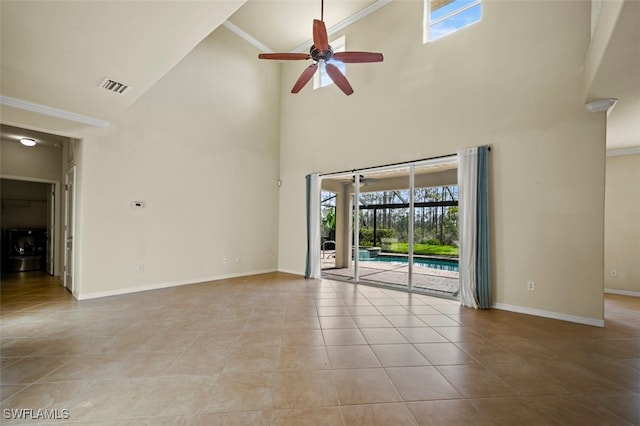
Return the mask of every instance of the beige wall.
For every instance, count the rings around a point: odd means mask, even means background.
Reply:
[[[422,45],[422,2],[394,2],[347,29],[347,50],[383,51],[384,63],[348,65],[347,73],[356,93],[348,98],[333,86],[314,91],[308,87],[295,97],[287,93],[304,67],[294,62],[283,66],[282,83],[281,187],[279,269],[302,274],[305,262],[305,175],[312,172],[331,172],[451,154],[461,147],[492,144],[490,160],[494,300],[499,307],[595,323],[603,319],[603,255],[605,135],[605,113],[591,114],[583,106],[580,74],[589,42],[590,2],[485,2],[482,22],[431,44]],[[526,281],[536,281],[536,291],[526,291]]]
[[[223,28],[218,29],[105,130],[74,126],[66,134],[83,139],[78,145],[77,268],[78,296],[90,297],[275,269],[303,273],[306,246],[304,176],[311,172],[332,172],[456,153],[460,147],[491,144],[490,164],[494,268],[494,300],[499,307],[597,321],[603,319],[605,123],[604,113],[592,114],[583,109],[582,71],[589,41],[590,2],[486,1],[483,22],[430,44],[422,44],[422,1],[397,1],[346,29],[348,50],[383,51],[384,63],[348,65],[348,77],[357,92],[348,98],[332,86],[314,92],[309,86],[296,96],[288,93],[305,64],[256,61],[257,50]],[[132,210],[129,204],[136,199],[147,202],[144,210]],[[536,281],[536,292],[527,292],[526,281]],[[3,120],[16,125],[19,117],[10,115]],[[275,183],[280,175],[283,184],[279,192]]]
[[[59,182],[62,178],[62,173],[63,161],[61,148],[48,147],[44,146],[26,147],[17,142],[4,140],[0,142],[0,174],[7,176],[35,179],[55,180]]]
[[[5,179],[0,179],[0,192],[2,201],[0,226],[4,229],[9,228],[48,228],[48,201],[50,184],[34,182]]]
[[[277,236],[278,189],[279,67],[277,63],[264,63],[256,60],[257,50],[221,26],[146,93],[118,120],[105,129],[96,129],[86,133],[77,153],[81,166],[79,173],[79,266],[76,272],[79,298],[89,297],[258,272],[277,270]],[[133,200],[145,201],[147,207],[139,210],[131,209]]]
[[[640,154],[608,157],[606,163],[606,192],[605,215],[605,287],[608,291],[634,294],[640,296],[640,232]],[[617,272],[615,277],[610,274],[613,269]]]

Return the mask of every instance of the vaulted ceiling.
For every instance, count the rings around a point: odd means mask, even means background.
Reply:
[[[609,149],[622,148],[627,148],[640,145],[640,1],[626,1],[623,7],[617,24],[614,30],[588,96],[592,99],[611,98],[618,98],[617,103],[607,118],[607,143]]]
[[[11,104],[20,101],[77,114],[97,120],[95,124],[114,120],[175,65],[205,37],[221,24],[243,4],[243,0],[220,2],[146,2],[20,1],[2,1],[1,6],[1,95]],[[105,77],[120,81],[133,87],[126,95],[114,94],[98,87]]]
[[[275,52],[308,51],[311,44],[312,27],[313,19],[321,19],[321,1],[262,1],[250,0],[227,20],[232,24],[243,30],[269,50]],[[385,5],[392,0],[325,0],[324,5],[324,20],[331,35],[332,28],[344,23],[348,24]]]
[[[262,50],[282,52],[307,50],[310,44],[312,20],[320,17],[320,1],[227,0],[188,2],[177,1],[97,2],[67,1],[1,1],[0,44],[1,55],[0,84],[2,124],[19,125],[20,114],[35,114],[48,124],[44,128],[70,134],[62,119],[52,120],[51,116],[82,120],[89,125],[104,126],[116,119],[211,32],[223,24]],[[600,73],[589,96],[616,97],[620,100],[609,118],[608,142],[610,149],[638,145],[640,102],[640,81],[637,77],[640,64],[640,2],[627,1],[617,29],[610,43]],[[325,0],[324,17],[330,34],[386,5],[392,0]],[[126,95],[114,94],[98,86],[106,77],[133,87]]]

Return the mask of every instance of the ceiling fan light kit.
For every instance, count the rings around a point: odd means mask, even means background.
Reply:
[[[319,63],[324,62],[326,72],[337,87],[341,89],[346,96],[351,95],[354,91],[350,84],[342,72],[332,62],[337,61],[345,63],[359,63],[382,62],[384,57],[381,53],[365,52],[334,52],[328,41],[328,36],[325,24],[323,20],[323,1],[321,7],[321,20],[314,19],[313,24],[313,44],[310,49],[309,54],[301,53],[263,53],[259,54],[259,59],[278,60],[306,60],[311,59],[315,62],[304,70],[292,88],[291,93],[298,93],[311,79],[318,69]]]

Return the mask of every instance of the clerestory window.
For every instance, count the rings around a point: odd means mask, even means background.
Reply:
[[[325,63],[321,61],[320,68],[314,76],[314,90],[318,88],[327,86],[333,84],[333,82],[327,73],[326,74]],[[346,40],[345,35],[329,43],[335,53],[340,52],[344,52],[346,49]],[[346,64],[342,62],[335,60],[329,60],[334,65],[346,76]]]
[[[425,0],[424,25],[424,43],[430,42],[480,21],[482,14],[482,5],[481,0]]]

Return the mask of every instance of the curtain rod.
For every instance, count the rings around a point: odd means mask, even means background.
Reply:
[[[370,167],[359,168],[348,170],[341,171],[337,172],[325,173],[320,174],[319,176],[326,176],[339,174],[361,172],[359,171],[381,168],[396,166],[407,165],[411,164],[425,161],[441,159],[451,157],[456,157],[458,154],[449,154],[445,155],[427,158],[409,161],[394,163],[387,164]]]
[[[437,156],[415,160],[402,162],[393,163],[382,165],[375,166],[371,167],[358,168],[349,170],[340,171],[336,172],[324,173],[319,174],[320,177],[334,175],[349,173],[353,173],[365,170],[369,170],[388,167],[406,165],[432,160],[442,159],[450,157],[456,157],[458,154],[447,154],[445,155]],[[488,146],[488,151],[491,151],[491,146]]]

